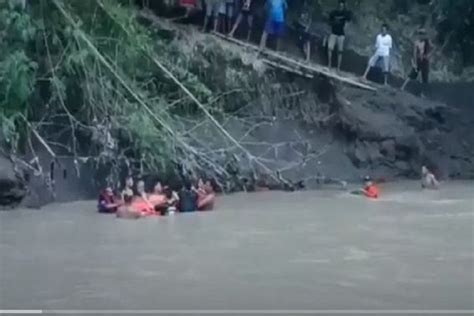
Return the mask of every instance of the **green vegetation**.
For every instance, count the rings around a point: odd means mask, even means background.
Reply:
[[[2,126],[5,145],[14,152],[24,150],[33,135],[41,140],[48,150],[56,155],[88,158],[103,162],[125,160],[146,162],[145,168],[149,170],[163,169],[171,162],[196,152],[180,134],[184,118],[196,112],[191,99],[157,66],[156,62],[170,70],[180,83],[187,87],[193,95],[204,102],[212,98],[213,93],[189,68],[190,64],[183,54],[163,36],[154,33],[137,22],[136,11],[127,1],[41,1],[33,3],[23,10],[16,5],[17,1],[9,0],[1,7],[0,77],[0,97]]]
[[[232,54],[221,47],[202,44],[183,46],[183,41],[176,41],[175,37],[180,35],[163,27],[149,27],[150,21],[139,22],[139,13],[130,0],[95,0],[79,1],[49,0],[29,1],[26,8],[22,8],[17,0],[3,0],[0,5],[0,146],[19,156],[41,146],[53,155],[66,156],[100,165],[119,166],[122,161],[143,172],[169,169],[170,165],[180,164],[191,170],[207,169],[220,175],[226,175],[226,155],[244,152],[249,161],[255,162],[218,124],[228,121],[229,113],[240,110],[247,105],[269,103],[274,111],[278,102],[289,102],[287,97],[276,98],[286,87],[272,88],[272,77],[266,73],[265,78],[242,62],[241,58],[222,60]],[[430,24],[439,30],[440,43],[452,31],[451,49],[464,52],[464,63],[469,65],[474,39],[472,27],[473,1],[440,0],[431,2],[434,9]],[[393,1],[378,9],[377,14],[408,14],[418,5],[402,1]],[[358,0],[349,4],[353,9],[360,10],[375,6],[372,0]],[[336,5],[336,1],[321,0],[313,7],[327,12]],[[379,18],[375,14],[363,21],[378,26]],[[199,133],[209,135],[204,142]],[[398,19],[399,25],[405,25],[404,20]],[[208,143],[211,137],[216,144]],[[299,5],[295,0],[293,10]],[[265,171],[265,165],[257,162]],[[311,107],[308,113],[316,111]],[[397,10],[392,10],[396,2]]]

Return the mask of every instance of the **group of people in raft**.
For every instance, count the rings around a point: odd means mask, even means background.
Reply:
[[[158,182],[155,185],[152,192],[147,193],[145,189],[145,182],[141,179],[135,184],[133,177],[128,177],[125,182],[125,186],[120,196],[116,195],[112,187],[108,187],[99,195],[98,204],[98,211],[101,213],[113,213],[120,218],[133,219],[150,216],[164,216],[178,212],[183,213],[212,210],[214,207],[216,196],[210,181],[206,181],[199,179],[195,186],[188,180],[179,192],[174,191]]]

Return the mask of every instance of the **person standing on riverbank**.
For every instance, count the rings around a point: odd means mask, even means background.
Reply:
[[[224,29],[223,33],[226,34],[230,32],[233,25],[233,21],[235,13],[236,5],[235,0],[225,0],[225,24],[223,28]]]
[[[279,51],[281,38],[284,34],[285,30],[286,12],[288,6],[286,0],[267,0],[266,6],[267,12],[267,18],[264,31],[263,32],[260,43],[260,48],[261,50],[265,49],[267,43],[268,35],[273,35],[276,39],[276,50]]]
[[[433,51],[433,46],[427,34],[426,30],[422,28],[418,30],[417,34],[418,36],[414,43],[414,53],[412,61],[412,69],[408,77],[401,88],[402,92],[406,87],[410,80],[417,80],[417,79],[421,73],[421,82],[423,86],[422,91],[423,96],[429,81],[430,61],[431,56]]]
[[[245,19],[247,24],[247,38],[246,36],[247,41],[250,41],[253,25],[255,10],[255,5],[256,1],[254,0],[244,0],[244,2],[236,20],[230,33],[229,34],[230,37],[234,37],[236,31],[241,23],[243,19]]]
[[[302,50],[305,57],[306,62],[309,62],[311,57],[311,36],[309,31],[312,23],[312,17],[310,12],[310,8],[305,4],[299,18],[297,25],[298,41],[299,46]]]
[[[371,68],[376,66],[380,59],[383,63],[382,68],[384,76],[384,84],[388,86],[388,77],[390,69],[390,55],[392,47],[392,38],[390,34],[388,34],[388,25],[383,23],[381,32],[376,38],[375,49],[375,53],[369,60],[367,68],[363,76],[364,79],[367,80],[367,76]]]
[[[328,67],[332,68],[333,52],[337,45],[338,62],[337,63],[337,70],[340,71],[342,63],[344,47],[345,37],[345,29],[346,23],[352,21],[352,15],[351,11],[347,10],[345,1],[341,0],[339,3],[339,8],[331,12],[329,19],[332,30],[328,40]]]
[[[205,15],[202,32],[205,32],[207,28],[208,24],[211,19],[213,19],[213,31],[216,32],[218,31],[219,21],[219,11],[223,2],[222,1],[224,0],[205,0],[205,6],[206,10]]]

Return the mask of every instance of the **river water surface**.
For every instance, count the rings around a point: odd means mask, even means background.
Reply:
[[[382,187],[382,199],[370,201],[339,191],[283,193],[277,192],[233,195],[219,198],[216,211],[134,221],[120,220],[112,216],[95,214],[95,201],[85,201],[49,206],[41,210],[25,210],[0,212],[0,309],[162,309],[197,309],[201,310],[226,309],[339,309],[415,309],[474,310],[474,184],[466,182],[445,184],[442,190],[421,192],[416,183],[403,182]]]

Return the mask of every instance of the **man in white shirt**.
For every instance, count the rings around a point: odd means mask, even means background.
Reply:
[[[388,76],[390,68],[390,54],[392,47],[392,38],[390,34],[388,34],[388,27],[385,23],[382,26],[382,32],[377,36],[375,45],[376,51],[374,55],[370,59],[366,70],[363,76],[363,78],[367,80],[367,76],[371,68],[375,66],[380,59],[382,59],[383,63],[384,80],[384,84],[387,85],[388,81]]]

